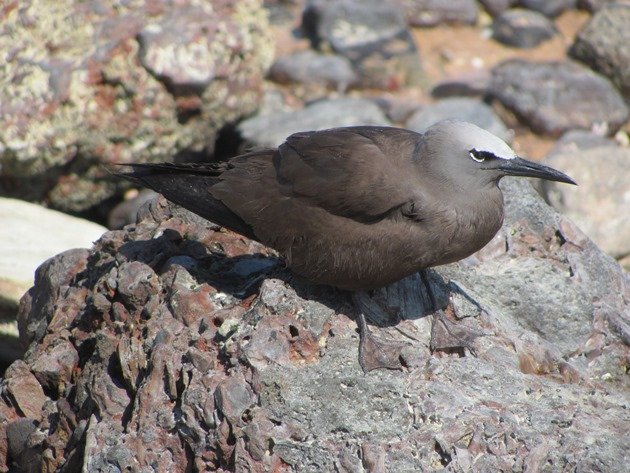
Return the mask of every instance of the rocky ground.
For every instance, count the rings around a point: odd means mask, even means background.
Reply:
[[[149,2],[138,6],[31,1],[5,4],[0,47],[8,59],[1,76],[0,193],[98,220],[112,227],[89,249],[70,249],[46,261],[36,272],[34,285],[18,304],[24,277],[5,264],[0,275],[2,322],[17,316],[24,356],[9,367],[0,382],[0,471],[346,471],[625,471],[630,449],[630,279],[619,263],[627,265],[630,252],[628,119],[630,4],[622,1],[410,0],[269,1],[183,2]],[[115,207],[125,186],[108,175],[102,164],[123,161],[222,159],[249,146],[276,145],[294,131],[362,123],[402,126],[419,131],[434,121],[452,116],[473,121],[511,142],[519,154],[548,162],[579,180],[579,188],[538,183],[539,197],[527,182],[505,181],[506,223],[495,239],[479,254],[431,273],[431,282],[452,320],[480,333],[472,350],[430,350],[429,335],[445,328],[433,323],[417,275],[372,295],[374,331],[406,343],[402,371],[361,372],[357,362],[358,335],[348,294],[296,280],[269,249],[212,225],[145,192]],[[66,221],[44,225],[44,216],[1,230],[3,252],[15,241],[15,258],[40,234],[31,269],[61,248],[43,248],[58,227],[80,228]],[[6,198],[2,212],[26,216],[22,209]],[[2,354],[9,362],[16,352],[16,339]],[[67,247],[89,245],[77,235]]]

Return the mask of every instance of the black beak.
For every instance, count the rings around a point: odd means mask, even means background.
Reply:
[[[552,181],[556,181],[570,184],[577,185],[575,181],[565,174],[550,167],[526,160],[519,157],[516,157],[512,159],[502,159],[498,169],[504,172],[505,175],[516,176],[534,177]]]

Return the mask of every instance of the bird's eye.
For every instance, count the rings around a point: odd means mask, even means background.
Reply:
[[[487,160],[492,159],[497,157],[491,152],[486,151],[482,151],[475,149],[471,149],[469,152],[469,156],[476,162],[481,163]]]

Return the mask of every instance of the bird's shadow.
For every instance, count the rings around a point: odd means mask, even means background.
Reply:
[[[176,230],[166,229],[159,237],[148,240],[134,240],[123,243],[117,250],[126,261],[139,261],[152,267],[156,273],[163,274],[172,263],[182,265],[200,283],[207,283],[222,292],[242,300],[259,293],[264,280],[271,278],[281,280],[286,286],[292,288],[299,298],[320,303],[337,313],[344,313],[354,318],[361,309],[371,324],[380,327],[391,327],[404,320],[419,319],[447,306],[450,292],[460,291],[457,286],[445,282],[435,270],[427,270],[426,279],[435,297],[437,307],[432,306],[426,287],[418,273],[414,274],[383,288],[363,293],[359,299],[352,297],[352,293],[331,287],[311,284],[288,270],[281,258],[258,253],[230,256],[219,251],[210,250],[207,246],[196,240],[184,238]]]

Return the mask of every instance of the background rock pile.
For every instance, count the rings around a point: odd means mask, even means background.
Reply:
[[[45,2],[35,0],[6,3],[0,43],[5,59],[0,76],[0,193],[95,219],[112,227],[89,249],[71,249],[49,259],[36,271],[34,285],[17,305],[17,295],[31,285],[9,268],[0,277],[0,322],[17,316],[23,357],[10,365],[0,380],[0,471],[149,471],[607,471],[625,471],[630,449],[630,279],[615,259],[627,265],[630,249],[628,85],[630,4],[622,1],[360,1],[356,0],[159,2]],[[580,188],[543,183],[536,194],[527,182],[505,181],[506,222],[488,247],[462,262],[437,269],[430,277],[448,314],[480,334],[473,351],[429,351],[430,315],[416,275],[372,295],[377,334],[406,342],[403,372],[378,371],[363,376],[357,362],[358,338],[352,305],[345,293],[296,281],[272,251],[209,223],[146,192],[114,209],[125,184],[115,181],[102,165],[113,162],[222,159],[250,146],[275,146],[294,131],[358,124],[402,126],[420,131],[435,121],[452,116],[472,121],[511,142],[518,152],[543,160],[577,178]],[[35,245],[44,246],[58,227],[74,223],[56,223],[28,232],[42,236]],[[7,241],[28,241],[13,224],[0,232]],[[0,200],[2,212],[24,219],[9,198]],[[0,252],[12,248],[0,240]]]

